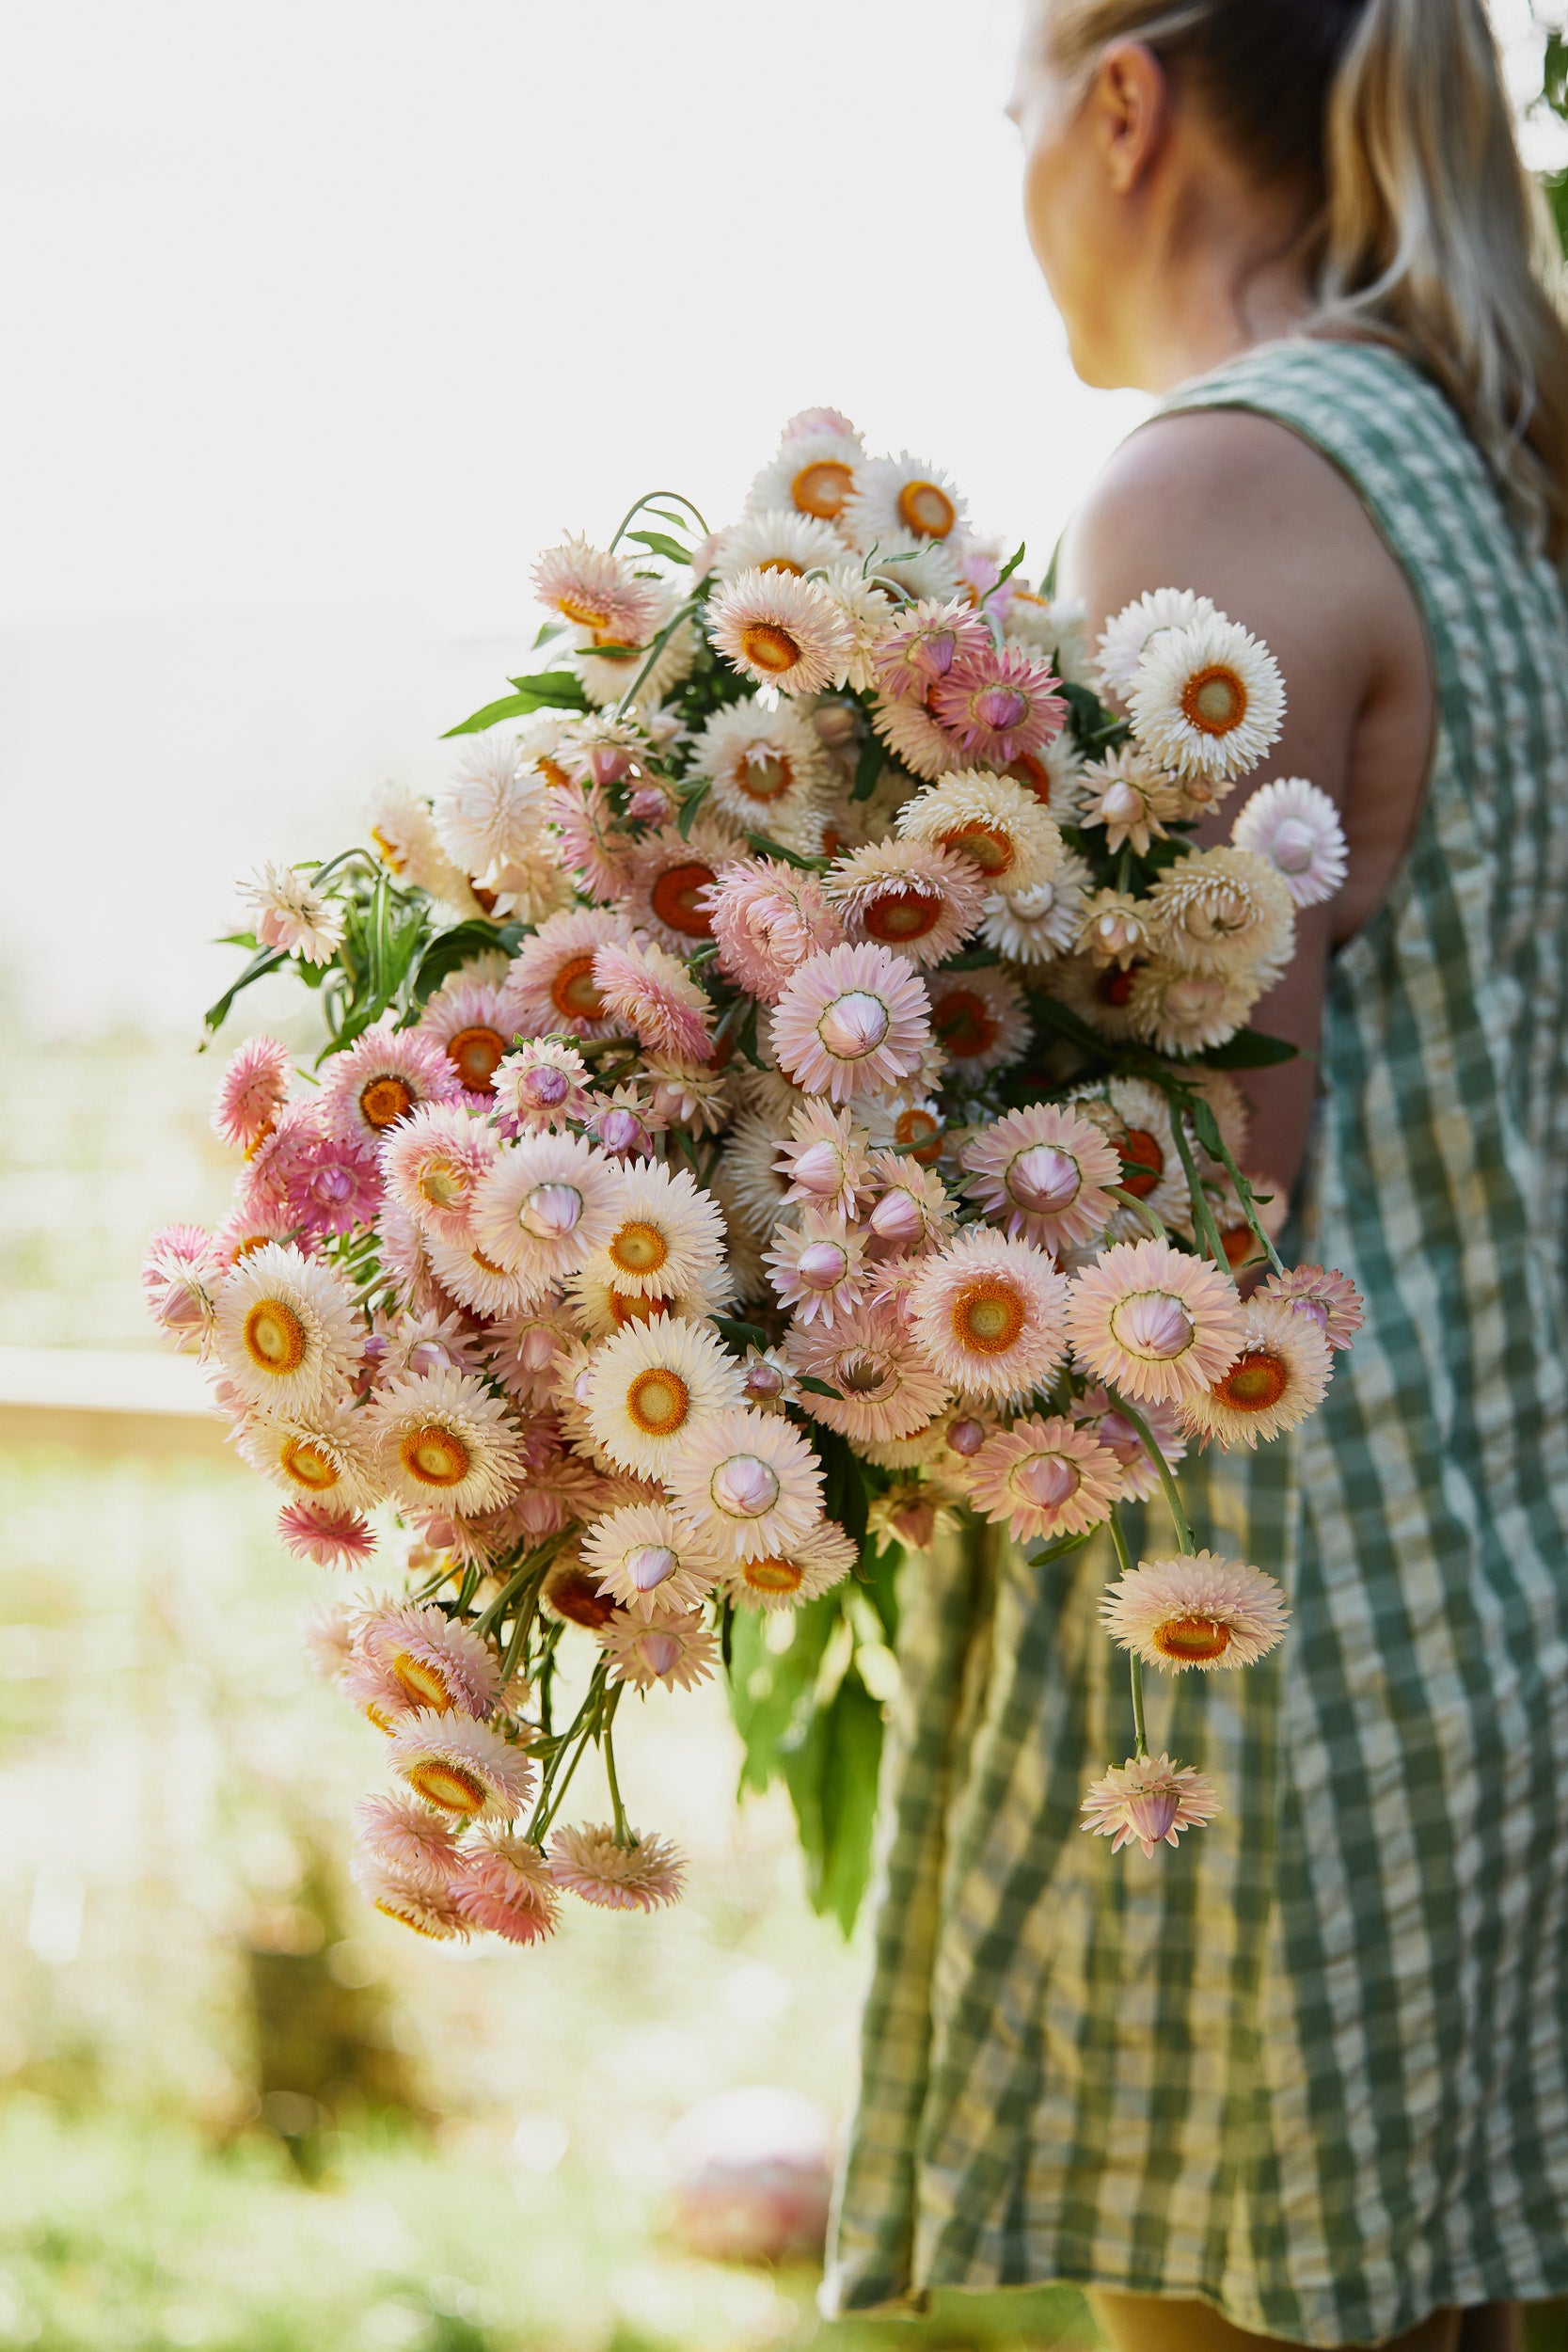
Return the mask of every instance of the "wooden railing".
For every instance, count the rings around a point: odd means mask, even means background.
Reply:
[[[190,1359],[147,1352],[0,1347],[0,1444],[12,1448],[35,1444],[61,1445],[97,1456],[197,1457],[212,1461],[234,1460],[222,1419],[212,1406],[199,1366]]]

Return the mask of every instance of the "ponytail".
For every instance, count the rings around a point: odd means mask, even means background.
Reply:
[[[1439,384],[1483,453],[1529,540],[1568,560],[1568,337],[1559,307],[1563,269],[1540,189],[1520,163],[1495,42],[1481,0],[1047,0],[1047,40],[1066,71],[1088,72],[1099,51],[1113,39],[1146,40],[1179,81],[1188,79],[1228,146],[1262,179],[1297,178],[1312,212],[1305,249],[1318,307],[1307,329],[1379,342],[1405,352]]]

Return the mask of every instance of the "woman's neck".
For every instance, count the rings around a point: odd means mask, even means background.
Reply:
[[[1188,217],[1170,219],[1141,286],[1127,288],[1125,340],[1129,386],[1160,395],[1258,345],[1289,335],[1299,327],[1313,310],[1312,293],[1301,260],[1302,214],[1298,204],[1247,191],[1243,200],[1214,200],[1213,190],[1201,204],[1189,196],[1180,208]]]

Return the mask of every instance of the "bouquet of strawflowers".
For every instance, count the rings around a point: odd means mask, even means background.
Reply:
[[[1088,1791],[1084,1827],[1152,1850],[1217,1809],[1206,1778],[1146,1746],[1139,1672],[1245,1666],[1279,1640],[1288,1612],[1262,1567],[1194,1549],[1175,1474],[1187,1448],[1255,1446],[1312,1411],[1360,1317],[1346,1279],[1276,1256],[1277,1203],[1244,1174],[1247,1107],[1232,1074],[1288,1052],[1243,1025],[1292,955],[1294,915],[1343,879],[1343,842],[1331,803],[1300,778],[1265,784],[1215,847],[1194,835],[1278,737],[1285,693],[1268,649],[1202,597],[1165,589],[1128,608],[1088,655],[1082,619],[972,529],[954,484],[911,457],[869,457],[847,419],[824,409],[793,420],[734,524],[717,532],[673,493],[641,500],[605,548],[569,538],[535,566],[554,661],[452,731],[467,747],[434,802],[386,788],[361,850],[256,878],[247,967],[207,1019],[215,1030],[247,984],[286,964],[317,994],[326,1039],[309,1073],[270,1036],[242,1043],[221,1078],[214,1122],[244,1161],[225,1222],[160,1232],[145,1262],[154,1318],[205,1364],[241,1454],[282,1491],[281,1541],[324,1566],[396,1572],[321,1613],[309,1637],[324,1668],[383,1738],[388,1788],[360,1805],[355,1875],[377,1907],[430,1936],[544,1937],[569,1894],[644,1911],[677,1896],[681,1857],[628,1814],[615,1763],[626,1694],[686,1689],[727,1667],[752,1778],[787,1778],[826,1899],[852,1914],[897,1620],[893,1568],[948,1530],[990,1522],[1044,1560],[1109,1527],[1121,1565],[1101,1613],[1131,1659],[1135,1753]],[[1164,1490],[1175,1549],[1133,1565],[1118,1513]],[[602,1758],[609,1820],[568,1818],[573,1773],[590,1747]],[[857,1854],[832,1851],[858,1806]]]

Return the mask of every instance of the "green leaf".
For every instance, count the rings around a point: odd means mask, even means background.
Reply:
[[[843,1401],[842,1392],[813,1375],[797,1374],[796,1378],[797,1386],[803,1391],[836,1401]]]
[[[1043,994],[1031,994],[1029,1001],[1035,1015],[1062,1036],[1087,1051],[1102,1056],[1107,1052],[1107,1041],[1058,999]]]
[[[573,673],[562,671],[512,680],[515,692],[487,705],[444,733],[443,739],[484,730],[509,718],[528,716],[545,707],[566,708],[585,714],[590,707],[580,681]]]
[[[828,1707],[815,1714],[804,1739],[784,1753],[784,1775],[795,1808],[806,1861],[809,1897],[819,1915],[835,1916],[847,1939],[852,1931],[869,1873],[883,1731],[882,1711],[851,1667]]]
[[[1196,1138],[1206,1152],[1216,1161],[1222,1158],[1224,1147],[1216,1120],[1209,1103],[1196,1097],[1189,1106],[1189,1114]]]
[[[1029,1565],[1037,1567],[1047,1565],[1078,1550],[1091,1540],[1091,1532],[1061,1536],[1036,1547],[1025,1547],[1024,1556]]]
[[[1301,1050],[1285,1041],[1244,1027],[1223,1044],[1210,1049],[1197,1057],[1207,1067],[1224,1070],[1258,1069],[1275,1066],[1298,1057]]]
[[[874,733],[870,733],[859,755],[851,794],[852,801],[861,802],[870,797],[879,779],[886,762],[886,756],[880,740]]]
[[[1013,576],[1022,562],[1026,551],[1025,543],[1021,542],[1016,550],[999,573],[997,580],[990,591],[986,591],[988,596],[995,592]]]
[[[765,1636],[766,1620],[762,1612],[740,1612],[733,1628],[729,1687],[730,1708],[744,1750],[738,1787],[761,1792],[782,1774],[782,1749],[792,1731],[802,1737],[809,1722],[820,1664],[829,1637],[841,1619],[839,1597],[832,1593],[791,1613],[792,1641],[783,1654],[769,1650]]]
[[[822,869],[827,861],[800,854],[763,834],[748,833],[745,837],[755,854],[774,858],[800,869],[816,872]]]
[[[746,1321],[714,1314],[709,1318],[732,1345],[743,1348],[753,1345],[765,1350],[769,1343],[766,1332],[760,1327]]]
[[[225,1023],[238,995],[259,978],[278,968],[289,961],[286,951],[276,947],[259,949],[235,981],[204,1014],[204,1029],[214,1034]]]
[[[470,919],[443,931],[434,939],[418,964],[412,993],[415,1001],[422,1004],[441,982],[464,963],[480,954],[502,949],[514,953],[523,935],[520,926]]]
[[[651,552],[671,562],[689,565],[692,560],[691,554],[665,533],[655,532],[634,532],[627,534],[631,539],[646,548]]]
[[[676,821],[677,830],[682,839],[689,839],[692,823],[707,797],[710,789],[709,782],[705,778],[696,788],[688,795],[682,803]]]

